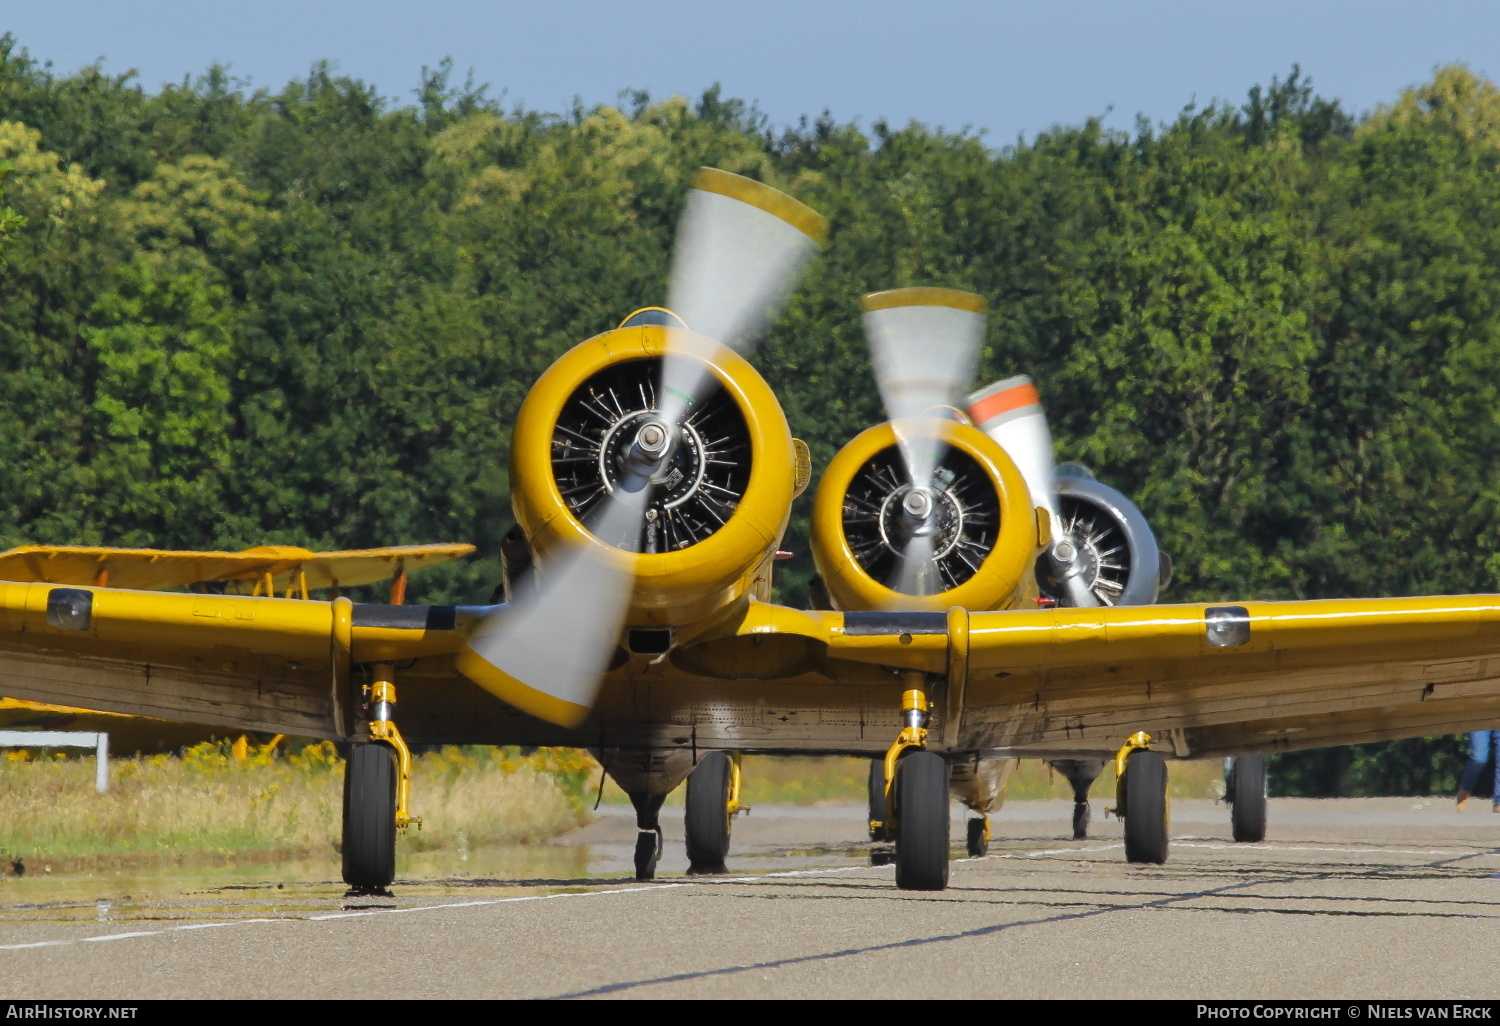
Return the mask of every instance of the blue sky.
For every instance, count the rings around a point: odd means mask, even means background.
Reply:
[[[717,80],[728,94],[753,101],[778,124],[828,109],[837,119],[908,121],[982,130],[996,147],[1057,123],[1072,124],[1100,114],[1114,127],[1130,128],[1139,112],[1156,121],[1172,118],[1187,102],[1243,98],[1249,87],[1300,63],[1318,90],[1358,112],[1391,99],[1443,63],[1462,60],[1480,73],[1500,74],[1500,3],[1457,0],[1434,5],[1382,0],[1265,0],[1255,3],[1171,0],[1148,2],[909,0],[698,0],[551,0],[545,2],[426,0],[422,3],[270,0],[230,3],[219,0],[0,0],[0,31],[11,31],[31,53],[67,73],[102,56],[107,71],[136,70],[150,89],[221,61],[257,86],[279,87],[323,57],[401,101],[410,101],[422,67],[449,57],[512,104],[559,111],[574,101],[611,102],[626,88],[694,97]]]

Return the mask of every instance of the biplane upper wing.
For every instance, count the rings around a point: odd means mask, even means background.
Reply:
[[[1500,721],[1500,595],[1146,606],[986,612],[798,614],[753,607],[739,634],[820,636],[826,647],[825,673],[845,677],[841,665],[872,663],[945,675],[946,685],[935,696],[936,733],[947,747],[1057,756],[1111,752],[1138,729],[1181,756],[1211,756],[1332,745],[1468,729]]]
[[[465,544],[429,544],[319,553],[295,546],[262,546],[238,552],[137,549],[90,546],[23,546],[0,554],[0,580],[147,590],[185,587],[201,583],[220,582],[256,585],[270,575],[274,589],[284,592],[295,586],[311,589],[363,586],[471,554],[475,547]]]

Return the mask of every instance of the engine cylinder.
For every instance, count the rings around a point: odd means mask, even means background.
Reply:
[[[656,411],[668,331],[684,330],[652,324],[633,324],[588,339],[560,357],[538,380],[519,411],[512,440],[510,471],[513,511],[532,551],[544,587],[548,566],[569,552],[630,570],[634,579],[627,626],[682,626],[723,610],[750,591],[766,574],[785,527],[796,481],[795,452],[786,418],[766,381],[737,353],[698,335],[670,359],[699,359],[719,388],[700,391],[679,425],[659,421]],[[602,538],[593,533],[605,501],[641,448],[668,445],[671,453],[652,474],[650,498],[638,523],[616,537]]]
[[[1045,511],[1038,511],[1014,462],[991,439],[969,425],[936,418],[922,418],[917,421],[879,424],[856,437],[835,456],[822,477],[814,502],[811,541],[814,560],[835,609],[940,611],[956,605],[974,609],[1008,608],[1031,600],[1036,594],[1033,565],[1050,529]],[[910,482],[908,468],[913,437],[931,445],[932,482]],[[920,566],[909,556],[921,552]]]

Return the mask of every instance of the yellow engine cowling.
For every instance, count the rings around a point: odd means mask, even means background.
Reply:
[[[618,328],[583,342],[559,358],[538,380],[519,411],[512,442],[510,473],[514,513],[533,554],[544,588],[548,564],[571,552],[630,569],[635,581],[625,625],[637,627],[685,626],[722,612],[769,579],[771,563],[787,522],[796,479],[795,451],[786,417],[766,381],[738,354],[701,336],[693,336],[692,351],[703,354],[705,366],[721,386],[716,399],[700,395],[700,407],[712,402],[727,421],[742,417],[744,438],[733,459],[748,462],[748,473],[729,483],[738,500],[702,519],[712,527],[676,536],[664,551],[627,551],[598,539],[582,524],[589,510],[575,510],[577,494],[565,497],[558,473],[571,473],[567,459],[592,472],[585,458],[560,455],[582,445],[568,427],[566,418],[591,405],[606,412],[629,405],[618,389],[593,403],[597,391],[590,383],[622,375],[640,386],[640,407],[652,406],[669,329],[650,323]],[[566,490],[589,492],[587,479],[580,485],[568,477]],[[596,429],[608,433],[603,412]]]
[[[967,424],[927,417],[902,430],[901,438],[930,437],[942,454],[935,489],[946,493],[954,511],[951,544],[944,558],[952,566],[928,594],[904,594],[890,587],[898,577],[900,542],[887,541],[893,501],[898,501],[907,476],[898,441],[898,427],[888,422],[868,429],[845,446],[829,464],[815,496],[810,540],[815,563],[835,608],[851,611],[878,610],[939,611],[958,605],[970,609],[1012,608],[1032,603],[1038,594],[1033,566],[1051,535],[1046,510],[1037,510],[1017,466],[993,440]]]

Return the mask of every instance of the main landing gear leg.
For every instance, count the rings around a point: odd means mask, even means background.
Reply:
[[[415,822],[420,829],[421,821],[410,817],[408,808],[411,753],[394,722],[396,692],[391,664],[375,664],[373,682],[365,688],[370,714],[368,729],[372,741],[352,743],[345,769],[343,800],[342,871],[344,881],[357,893],[384,893],[394,879],[396,834]]]
[[[875,842],[887,842],[894,839],[886,826],[887,811],[885,764],[884,758],[870,759],[868,783],[868,826],[870,841]]]
[[[1116,815],[1123,819],[1126,857],[1129,862],[1162,864],[1167,861],[1170,816],[1167,795],[1168,776],[1165,761],[1161,754],[1150,750],[1151,738],[1144,732],[1138,732],[1129,738],[1116,757],[1117,797]]]
[[[686,794],[685,825],[686,846],[689,863],[688,875],[706,875],[727,873],[725,862],[728,853],[733,815],[745,808],[740,803],[741,772],[738,753],[713,752],[704,756],[688,777]]]
[[[896,885],[907,890],[942,890],[947,886],[949,873],[948,765],[940,755],[926,750],[929,703],[919,674],[911,674],[903,698],[904,727],[886,755],[883,765],[886,795],[885,827],[896,842]]]

